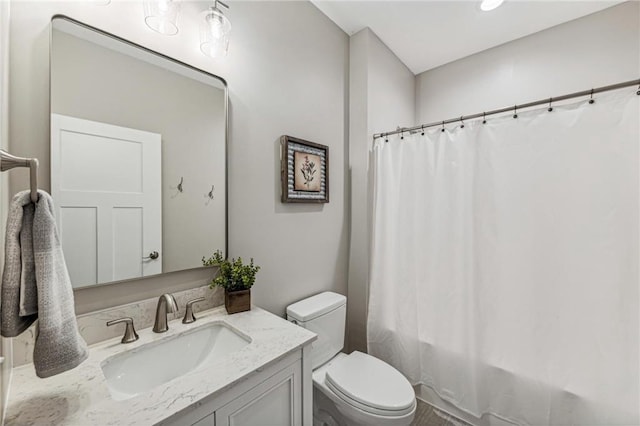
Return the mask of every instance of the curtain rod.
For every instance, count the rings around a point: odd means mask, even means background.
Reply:
[[[640,95],[640,79],[629,81],[564,95],[556,97],[548,98],[513,106],[460,117],[406,128],[399,128],[396,130],[372,135],[374,139],[404,132],[410,132],[436,126],[444,126],[444,125],[482,117],[513,111],[517,118],[517,110],[551,103],[579,97],[587,96],[599,93],[623,88],[638,85],[638,90],[635,94]]]

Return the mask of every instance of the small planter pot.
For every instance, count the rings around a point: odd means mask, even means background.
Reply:
[[[225,307],[228,314],[232,314],[240,312],[247,311],[251,309],[251,293],[250,289],[246,289],[248,290],[230,291],[225,290]]]

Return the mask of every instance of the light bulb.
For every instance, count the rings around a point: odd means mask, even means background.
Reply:
[[[219,38],[223,36],[223,23],[218,15],[209,14],[207,17],[207,24],[209,28],[209,32],[213,38]]]

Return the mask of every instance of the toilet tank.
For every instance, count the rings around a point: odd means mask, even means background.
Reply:
[[[287,320],[291,321],[316,333],[318,337],[316,341],[312,343],[311,349],[312,370],[331,359],[343,349],[344,343],[346,316],[346,296],[331,292],[325,292],[302,300],[287,307]]]

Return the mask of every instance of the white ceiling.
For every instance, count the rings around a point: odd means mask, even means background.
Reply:
[[[318,8],[348,34],[352,35],[364,28],[369,27],[398,57],[415,75],[447,63],[542,30],[598,11],[622,2],[618,1],[584,1],[564,0],[546,1],[506,0],[502,6],[490,12],[482,12],[479,7],[480,1],[459,0],[439,1],[416,0],[412,1],[373,0],[363,1],[337,0],[311,0]]]

